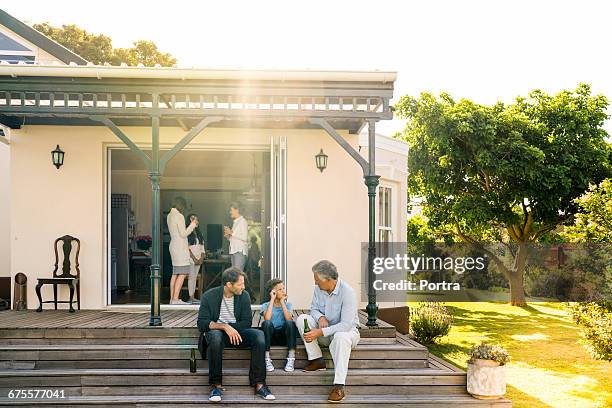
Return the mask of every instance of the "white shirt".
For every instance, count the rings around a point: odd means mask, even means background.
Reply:
[[[220,313],[219,317],[218,322],[225,323],[236,323],[236,319],[234,313],[234,295],[227,299],[222,293],[222,298],[220,308]]]
[[[240,216],[233,221],[232,234],[229,238],[229,254],[232,254],[240,252],[246,255],[248,254],[247,243],[248,229],[248,225],[246,219],[242,216]]]
[[[190,262],[189,247],[187,238],[195,228],[195,224],[191,223],[186,229],[185,224],[185,218],[176,208],[172,208],[167,217],[167,223],[169,232],[171,239],[169,246],[170,254],[173,266],[189,266]]]

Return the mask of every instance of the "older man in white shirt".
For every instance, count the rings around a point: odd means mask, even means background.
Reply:
[[[357,300],[354,290],[344,281],[339,279],[335,265],[329,261],[323,260],[316,263],[312,268],[315,284],[311,308],[309,315],[303,314],[298,317],[296,324],[305,344],[309,362],[304,371],[326,370],[326,367],[320,345],[328,346],[333,359],[335,372],[334,379],[334,385],[328,397],[328,402],[339,402],[345,398],[345,392],[344,387],[346,379],[351,350],[356,347],[360,339]],[[310,331],[304,334],[305,321],[307,321]]]
[[[248,251],[247,241],[248,233],[248,225],[246,220],[240,213],[240,208],[236,202],[231,203],[229,212],[230,216],[233,220],[233,224],[231,230],[227,225],[224,229],[224,235],[229,241],[229,252],[231,259],[231,265],[238,268],[243,272],[246,263]]]

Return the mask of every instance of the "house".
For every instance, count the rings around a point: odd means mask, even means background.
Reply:
[[[85,65],[87,61],[64,47],[35,30],[26,24],[0,9],[0,64],[63,65],[74,64]],[[0,298],[9,298],[9,294],[12,290],[10,280],[10,218],[9,169],[10,157],[8,143],[10,131],[9,127],[0,124]]]
[[[192,212],[199,216],[211,259],[204,269],[203,289],[218,284],[218,273],[227,253],[227,241],[221,237],[220,227],[232,223],[227,214],[229,202],[239,202],[249,223],[249,242],[257,259],[249,265],[249,283],[255,306],[263,301],[263,284],[272,277],[284,278],[295,307],[309,307],[312,283],[310,268],[318,259],[331,259],[338,267],[341,276],[360,292],[362,303],[366,305],[367,279],[361,260],[361,243],[369,241],[369,198],[364,176],[381,176],[372,196],[375,240],[402,240],[406,233],[406,143],[374,133],[376,122],[391,118],[390,103],[396,73],[379,71],[233,70],[94,66],[4,12],[0,13],[0,44],[10,49],[0,51],[0,55],[9,55],[0,66],[0,122],[8,137],[8,178],[10,205],[10,237],[10,277],[23,272],[28,278],[28,305],[37,307],[35,288],[38,277],[50,277],[54,261],[53,240],[67,234],[80,238],[81,308],[146,307],[153,301],[149,265],[159,264],[160,304],[168,303],[167,286],[171,272],[165,217],[175,196],[185,197]],[[152,235],[156,245],[149,252],[139,253],[135,236]],[[57,147],[66,153],[62,167],[53,167],[50,152]],[[161,172],[159,197],[152,194],[152,173]],[[161,168],[148,168],[147,158],[154,158],[159,147]],[[327,155],[327,168],[317,169],[316,156],[321,152]],[[370,167],[369,141],[375,141],[375,166]],[[52,299],[51,286],[42,287],[42,298]],[[59,298],[67,299],[68,290],[60,287]],[[166,164],[162,156],[176,153]]]
[[[395,72],[371,71],[255,70],[110,67],[92,66],[5,13],[0,13],[0,31],[15,52],[0,49],[0,55],[11,56],[0,65],[0,194],[3,198],[0,210],[0,251],[11,282],[18,273],[27,274],[28,311],[0,311],[0,375],[6,393],[0,396],[0,405],[190,406],[207,402],[208,371],[204,362],[194,374],[187,369],[198,339],[196,306],[168,306],[168,260],[165,215],[177,195],[186,198],[190,212],[198,215],[209,255],[198,289],[218,284],[218,274],[227,264],[227,243],[222,236],[222,227],[229,224],[228,203],[238,202],[249,226],[248,288],[253,300],[252,327],[258,327],[261,317],[256,307],[264,298],[263,284],[273,276],[284,279],[294,307],[294,319],[309,306],[313,284],[311,266],[320,259],[333,260],[341,274],[358,292],[364,311],[359,311],[361,342],[351,353],[345,404],[352,406],[398,406],[511,407],[508,400],[478,400],[466,394],[466,373],[428,353],[428,349],[398,332],[395,327],[376,318],[376,293],[371,291],[372,267],[361,261],[365,242],[366,259],[372,260],[375,241],[402,241],[406,235],[406,143],[375,133],[376,122],[390,118]],[[80,239],[79,257],[81,310],[73,313],[63,310],[33,311],[38,305],[35,292],[37,278],[50,277],[55,259],[52,242],[67,233]],[[266,378],[281,405],[311,406],[324,403],[334,372],[287,373],[277,370]],[[222,404],[252,406],[257,403],[248,384],[249,352],[225,349],[224,384],[230,386]],[[304,367],[308,359],[300,339],[296,352],[296,368]],[[137,236],[152,235],[153,247],[146,251]],[[274,345],[271,350],[273,360],[284,358],[286,351]],[[41,295],[51,300],[51,288],[44,286]],[[59,298],[67,299],[67,288],[60,288]],[[63,153],[62,161],[52,157],[52,152]],[[323,355],[332,369],[327,348]]]

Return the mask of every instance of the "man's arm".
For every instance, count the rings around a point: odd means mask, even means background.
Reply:
[[[355,295],[353,291],[351,291],[346,294],[342,300],[341,312],[341,316],[340,321],[336,324],[326,327],[322,329],[324,336],[329,336],[339,331],[349,331],[353,327],[355,316],[357,312],[357,304]]]
[[[319,297],[317,292],[317,288],[315,288],[313,292],[313,295],[310,310],[310,314],[313,319],[318,322],[319,318],[324,315],[324,305]]]
[[[198,329],[202,332],[206,332],[211,329],[210,327],[211,320],[210,305],[208,297],[202,296],[201,304],[199,310],[197,325]]]
[[[236,323],[231,325],[237,330],[241,330],[244,329],[251,328],[252,324],[251,305],[249,292],[244,291],[241,297],[241,312],[240,319]]]

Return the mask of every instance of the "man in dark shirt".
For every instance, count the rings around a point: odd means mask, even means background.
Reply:
[[[252,318],[250,296],[245,290],[244,273],[236,267],[232,267],[225,270],[222,275],[222,286],[210,289],[202,295],[197,325],[200,332],[204,333],[207,344],[207,357],[209,364],[209,383],[211,387],[209,401],[220,402],[223,394],[222,377],[222,366],[223,348],[228,347],[251,347],[251,356],[249,376],[250,385],[254,387],[255,394],[267,400],[272,400],[276,398],[265,384],[266,375],[265,364],[265,337],[262,331],[256,328],[251,328]]]

